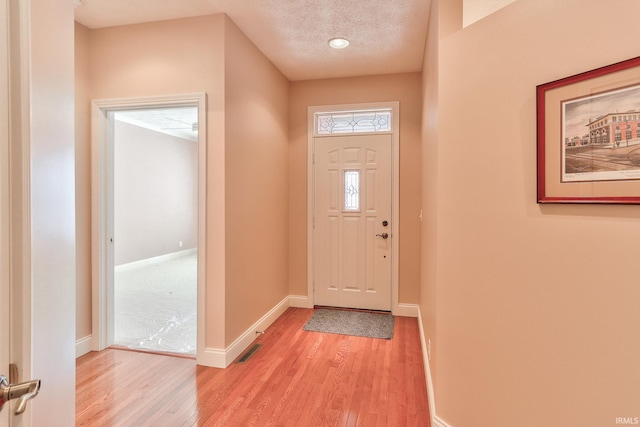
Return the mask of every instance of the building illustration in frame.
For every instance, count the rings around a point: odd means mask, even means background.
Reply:
[[[619,180],[640,180],[640,85],[633,86],[570,100],[562,101],[562,182],[606,181]]]

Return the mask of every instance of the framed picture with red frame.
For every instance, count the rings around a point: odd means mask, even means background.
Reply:
[[[628,60],[537,86],[537,203],[588,203],[611,204],[640,204],[640,56]]]

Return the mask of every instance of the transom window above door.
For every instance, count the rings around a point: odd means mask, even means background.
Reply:
[[[321,135],[350,134],[359,133],[388,133],[392,132],[392,109],[383,109],[364,110],[354,111],[323,112],[315,114],[315,135]]]

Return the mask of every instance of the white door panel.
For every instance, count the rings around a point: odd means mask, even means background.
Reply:
[[[388,134],[376,135],[334,136],[314,139],[315,162],[314,167],[314,300],[317,305],[384,310],[391,310],[391,220],[392,136]]]
[[[73,101],[73,4],[59,0],[32,0],[28,2],[11,2],[0,0],[0,132],[0,374],[10,377],[10,361],[16,364],[11,392],[15,396],[33,397],[38,387],[23,383],[33,376],[42,376],[46,389],[24,407],[26,411],[19,415],[13,413],[21,407],[19,398],[6,402],[0,412],[0,427],[21,427],[46,425],[69,426],[74,424],[75,394],[75,282],[75,245]]]

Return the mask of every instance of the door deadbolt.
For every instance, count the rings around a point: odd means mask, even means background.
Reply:
[[[383,222],[382,220],[382,224],[384,227],[388,226],[388,222],[389,221],[385,220]]]

